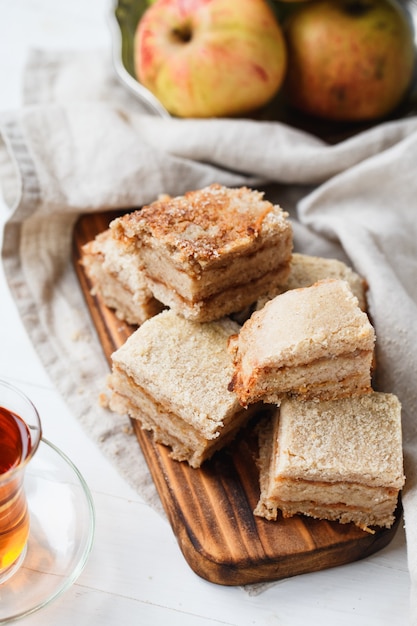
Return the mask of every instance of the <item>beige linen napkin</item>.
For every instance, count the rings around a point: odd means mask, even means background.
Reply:
[[[403,405],[406,482],[403,499],[412,590],[411,620],[417,622],[417,292],[417,117],[382,124],[331,147],[315,137],[279,123],[245,120],[182,120],[154,118],[116,81],[109,58],[102,51],[52,54],[36,51],[29,57],[24,86],[25,105],[21,110],[0,114],[0,181],[11,214],[5,227],[2,253],[6,275],[23,322],[52,380],[84,427],[132,485],[155,509],[162,510],[135,437],[129,432],[127,420],[108,413],[97,404],[108,371],[70,261],[72,226],[79,213],[137,206],[152,200],[161,192],[178,194],[216,181],[230,186],[245,184],[265,189],[268,196],[289,211],[294,224],[296,251],[340,258],[351,263],[369,282],[370,309],[377,333],[380,388],[398,394]]]

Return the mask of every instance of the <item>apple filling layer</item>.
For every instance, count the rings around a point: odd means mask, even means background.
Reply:
[[[118,389],[112,395],[110,402],[110,408],[116,412],[122,414],[126,413],[130,417],[138,421],[143,429],[151,431],[155,442],[167,446],[171,449],[170,456],[177,461],[187,461],[191,467],[200,467],[203,462],[212,456],[214,452],[226,445],[234,438],[237,432],[253,415],[253,411],[248,411],[241,409],[225,417],[224,423],[212,423],[211,433],[203,432],[193,425],[186,421],[179,415],[172,412],[169,408],[159,403],[120,371],[114,371],[110,378],[109,383],[110,388]]]
[[[277,519],[279,510],[284,517],[290,517],[296,514],[303,514],[308,516],[320,518],[324,517],[329,520],[353,522],[360,526],[367,525],[391,525],[394,520],[393,516],[398,500],[398,489],[368,485],[363,483],[312,481],[304,480],[300,478],[280,478],[271,481],[267,488],[268,496],[263,499],[258,511],[263,510],[264,516],[270,519]]]
[[[372,526],[391,527],[395,519],[394,513],[397,506],[398,498],[398,492],[396,495],[381,502],[371,502],[370,506],[368,501],[365,497],[359,505],[340,503],[335,504],[315,502],[310,500],[291,501],[287,501],[271,499],[266,505],[267,515],[264,516],[270,519],[277,519],[279,509],[284,517],[292,517],[295,515],[300,514],[319,519],[326,519],[330,521],[337,521],[341,523],[352,523],[365,530]]]
[[[242,405],[263,400],[263,402],[279,404],[286,395],[295,396],[305,399],[327,400],[365,393],[371,391],[371,369],[373,358],[373,351],[357,351],[318,359],[306,364],[292,367],[273,367],[255,368],[246,372],[242,369],[235,374],[230,384],[229,388],[238,394]]]
[[[209,296],[199,299],[195,296],[190,300],[161,280],[148,276],[147,281],[150,289],[157,300],[163,302],[172,309],[186,318],[198,322],[204,322],[211,321],[241,310],[255,302],[257,298],[264,294],[271,288],[271,284],[281,284],[285,281],[289,271],[289,265],[287,264],[279,268],[276,268],[271,272],[244,283],[233,284],[220,290],[216,293],[212,292]]]
[[[394,520],[394,514],[398,501],[398,489],[387,487],[377,487],[358,483],[340,482],[308,481],[301,479],[281,478],[277,480],[271,478],[264,486],[264,494],[257,506],[255,514],[270,520],[277,520],[280,511],[283,517],[291,517],[297,514],[344,523],[352,522],[361,527],[374,526],[391,526]],[[269,468],[263,470],[268,472]]]

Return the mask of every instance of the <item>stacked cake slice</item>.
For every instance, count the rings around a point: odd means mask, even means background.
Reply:
[[[171,310],[166,310],[144,323],[112,356],[113,365],[108,384],[113,391],[110,401],[110,408],[121,414],[127,413],[131,417],[140,421],[142,428],[152,431],[156,442],[170,446],[172,459],[187,461],[191,467],[198,467],[217,450],[229,443],[258,408],[254,405],[248,410],[242,408],[236,396],[227,390],[227,385],[232,373],[232,362],[227,350],[228,337],[239,330],[237,324],[227,318],[202,324],[188,320]]]
[[[145,274],[147,283],[155,298],[188,319],[201,322],[210,321],[243,309],[271,290],[283,284],[289,276],[292,251],[292,229],[286,213],[279,207],[263,199],[263,194],[246,188],[232,189],[216,184],[175,198],[165,197],[140,210],[117,219],[110,226],[115,239],[136,255]]]
[[[289,290],[267,302],[261,310],[253,313],[240,330],[230,341],[230,350],[233,355],[235,366],[235,373],[229,389],[237,393],[243,406],[259,400],[278,404],[287,394],[299,396],[305,399],[313,398],[328,399],[370,391],[375,334],[367,316],[358,305],[358,301],[345,281],[330,279],[316,283],[310,287]]]
[[[277,519],[279,509],[285,517],[300,513],[313,517],[344,522],[353,522],[365,530],[374,525],[390,527],[394,521],[399,491],[404,484],[401,433],[401,408],[398,399],[392,394],[373,392],[364,395],[323,402],[285,399],[273,418],[260,433],[260,477],[261,495],[254,514],[270,519]]]

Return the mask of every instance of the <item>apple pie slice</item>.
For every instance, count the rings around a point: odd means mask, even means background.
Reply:
[[[216,184],[175,198],[165,197],[135,212],[114,220],[110,226],[115,237],[136,255],[146,277],[147,283],[155,298],[190,320],[202,322],[211,321],[245,308],[271,289],[285,282],[289,273],[292,250],[292,228],[287,215],[281,208],[263,199],[263,193],[245,188],[232,189]]]
[[[342,280],[329,279],[320,281],[309,287],[290,290],[277,296],[265,304],[261,310],[254,312],[241,328],[240,332],[230,339],[229,347],[234,363],[234,374],[228,388],[239,396],[242,406],[259,401],[279,404],[285,396],[296,396],[306,399],[318,398],[323,400],[370,392],[375,339],[375,332],[366,313],[361,310],[347,282]]]
[[[112,392],[109,402],[110,409],[120,414],[126,414],[139,421],[143,429],[152,431],[155,441],[170,447],[172,459],[186,462],[193,467],[198,467],[216,451],[232,440],[238,431],[255,412],[255,405],[248,410],[241,407],[235,395],[227,390],[227,384],[232,372],[232,364],[227,348],[228,337],[238,329],[237,324],[228,318],[203,324],[190,321],[168,309],[146,321],[112,356],[112,371],[108,383]]]
[[[404,484],[401,423],[401,406],[397,397],[392,394],[373,392],[365,395],[324,402],[298,400],[293,398],[284,400],[272,420],[267,420],[260,431],[260,481],[261,495],[255,511],[256,515],[272,520],[278,519],[279,510],[284,517],[302,514],[312,517],[337,521],[344,523],[352,522],[365,529],[371,526],[390,527],[393,523],[399,492]]]

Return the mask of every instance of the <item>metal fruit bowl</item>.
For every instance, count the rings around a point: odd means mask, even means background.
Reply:
[[[149,113],[166,118],[172,117],[156,97],[136,79],[134,67],[134,38],[137,25],[148,5],[147,0],[115,0],[110,16],[113,47],[113,60],[116,73],[120,81],[134,94]],[[334,143],[368,128],[376,123],[339,123],[310,118],[287,107],[280,92],[267,106],[251,115],[253,119],[272,121],[279,121],[314,134],[329,142]],[[395,111],[389,119],[396,119],[417,114],[417,65],[416,75],[411,92],[401,107]],[[415,40],[417,49],[417,0],[403,0],[403,4],[407,7],[415,29]]]
[[[110,20],[112,32],[113,52],[113,60],[116,72],[119,78],[126,87],[138,97],[141,102],[149,111],[149,112],[162,117],[170,117],[170,115],[156,97],[136,79],[134,67],[134,36],[137,25],[148,5],[147,0],[117,0],[114,4],[113,10],[110,16]]]

